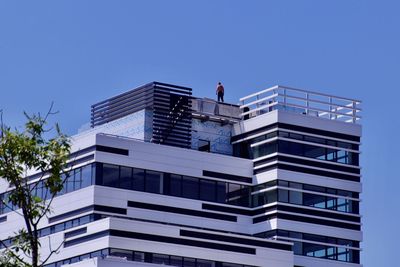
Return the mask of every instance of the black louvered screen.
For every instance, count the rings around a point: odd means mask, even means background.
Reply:
[[[154,91],[153,116],[153,142],[156,143],[188,148],[191,146],[191,105],[190,98],[193,90],[190,88],[178,86],[172,86],[167,84],[155,83]]]
[[[181,147],[190,148],[191,144],[191,102],[192,88],[157,82],[153,82],[145,85],[93,105],[91,109],[91,127],[98,126],[123,117],[143,109],[148,109],[153,110],[153,125],[152,142],[157,143]]]

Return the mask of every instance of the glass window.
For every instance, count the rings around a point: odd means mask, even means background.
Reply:
[[[74,189],[74,174],[73,170],[69,172],[68,171],[67,178],[65,184],[65,192],[68,193],[73,191]]]
[[[278,185],[280,186],[289,187],[289,183],[286,181],[278,180]]]
[[[289,201],[288,197],[289,198],[288,190],[279,189],[278,198],[279,202],[283,202],[288,203]]]
[[[325,156],[326,152],[325,153],[325,148],[321,147],[314,146],[310,145],[303,145],[304,151],[304,156],[306,157],[318,159],[323,160],[325,160]]]
[[[197,178],[191,177],[183,176],[182,181],[182,196],[185,197],[193,199],[198,199],[199,197],[199,182]]]
[[[228,191],[228,195],[229,199],[236,197],[241,195],[241,190],[240,190],[241,188],[239,184],[237,184],[229,183]]]
[[[298,143],[291,142],[287,142],[289,143],[289,151],[287,153],[294,155],[303,156],[303,145]]]
[[[86,224],[90,222],[90,217],[91,216],[87,215],[82,217],[79,219],[79,224],[81,225]]]
[[[336,150],[329,148],[325,149],[327,150],[326,155],[326,160],[330,161],[334,161],[336,158]]]
[[[327,247],[327,252],[326,250],[327,256],[328,259],[336,260],[337,258],[337,252],[336,247]]]
[[[65,229],[69,229],[73,227],[72,225],[72,221],[66,221],[65,224]]]
[[[289,191],[289,199],[290,203],[302,205],[303,203],[303,201],[302,192],[294,191]],[[302,189],[303,188],[302,184],[293,182],[290,182],[290,188]]]
[[[183,262],[183,258],[178,256],[170,256],[170,264],[171,266],[175,266],[182,267],[183,265],[182,266]]]
[[[326,200],[325,196],[316,195],[307,193],[304,193],[303,196],[303,201],[304,205],[313,207],[322,208],[326,208]]]
[[[330,146],[336,146],[336,141],[330,140],[326,140],[326,144]]]
[[[240,264],[228,263],[222,263],[222,267],[242,267],[244,266]]]
[[[277,136],[277,132],[276,131],[274,132],[269,133],[266,135],[266,139],[269,139]]]
[[[73,219],[72,222],[72,227],[75,227],[80,225],[79,222],[79,218],[75,219]]]
[[[241,196],[238,200],[238,205],[241,206],[245,207],[249,207],[250,203],[250,190],[249,186],[247,186],[241,185],[240,196]]]
[[[146,192],[155,193],[162,193],[161,189],[162,187],[162,173],[154,171],[150,171],[146,170],[146,175],[145,184],[146,182],[145,188]]]
[[[345,261],[345,262],[349,261],[349,250],[345,248],[341,247],[337,247],[337,259],[340,261]]]
[[[40,231],[41,236],[45,236],[50,235],[50,227],[47,227],[43,229]]]
[[[260,193],[258,194],[252,195],[252,203],[253,207],[255,207],[263,205],[266,203],[265,196],[265,194],[264,193]]]
[[[217,202],[222,203],[226,203],[227,199],[226,193],[227,189],[227,183],[223,182],[217,182]]]
[[[91,165],[87,165],[82,168],[82,182],[81,187],[83,188],[91,185],[92,182],[91,177],[91,169],[92,169]]]
[[[90,258],[90,254],[88,253],[80,256],[79,257],[80,261],[82,261],[82,260]]]
[[[334,197],[327,196],[326,199],[326,208],[328,209],[337,210],[337,199]]]
[[[92,185],[96,184],[96,168],[100,168],[96,166],[99,166],[99,164],[93,163],[91,164],[92,168],[91,179],[91,183]]]
[[[160,264],[169,265],[169,257],[168,255],[158,254],[154,253],[152,259],[152,263]]]
[[[216,183],[215,181],[200,179],[200,199],[202,200],[211,201],[215,201],[216,199]]]
[[[251,144],[257,143],[262,141],[265,140],[266,136],[264,135],[256,137],[252,139],[251,140]]]
[[[142,252],[136,252],[135,250],[134,255],[134,259],[132,260],[140,262],[144,262],[145,254]]]
[[[303,243],[304,255],[313,257],[324,258],[326,255],[325,245],[313,244],[307,243]]]
[[[302,205],[303,203],[303,196],[302,192],[294,191],[289,191],[289,195],[290,203],[295,204]]]
[[[348,164],[355,165],[357,165],[358,167],[359,163],[359,155],[358,153],[348,152]]]
[[[284,137],[288,138],[289,137],[289,133],[287,132],[279,131],[279,137]]]
[[[139,169],[135,168],[133,170],[133,190],[142,191],[144,191],[144,181],[145,173],[143,169]]]
[[[277,235],[281,237],[289,237],[289,231],[283,230],[277,230]]]
[[[91,259],[92,258],[101,257],[102,256],[101,251],[96,251],[91,253],[90,254]]]
[[[304,141],[316,143],[325,144],[325,139],[320,138],[316,137],[308,136],[304,136]]]
[[[197,262],[196,267],[215,267],[215,262],[211,261],[198,259]]]
[[[303,243],[299,241],[294,241],[293,244],[293,251],[295,255],[303,255]]]
[[[337,142],[337,146],[343,148],[352,149],[352,144],[339,141]]]
[[[291,139],[293,139],[302,140],[303,138],[303,136],[299,134],[293,133],[291,133],[289,134]]]
[[[340,163],[344,163],[347,164],[348,162],[348,153],[347,151],[339,150],[337,152],[337,159],[336,161]]]
[[[196,267],[196,260],[193,258],[184,258],[184,262],[183,266],[188,267]]]
[[[348,199],[338,198],[337,201],[337,210],[340,211],[348,212],[349,210],[349,208],[350,204]]]
[[[325,193],[325,188],[323,187],[311,185],[304,184],[303,187],[304,190],[313,191]]]
[[[272,203],[277,201],[277,190],[271,190],[273,191],[269,191],[265,192],[265,196],[266,202],[264,203]]]
[[[253,158],[257,158],[266,155],[271,154],[275,152],[277,152],[277,142],[275,141],[272,142],[256,146],[252,148]]]
[[[36,194],[34,194],[42,199],[44,199],[44,190],[43,190],[44,188],[43,181],[39,181],[37,184],[36,189]]]
[[[79,169],[75,169],[74,174],[74,190],[79,190],[81,188],[82,184],[81,172],[81,168],[77,168]]]
[[[119,183],[119,166],[115,165],[107,164],[103,164],[103,185],[105,186],[114,187],[118,187]]]
[[[170,174],[170,187],[169,189],[170,195],[174,196],[178,196],[178,197],[182,195],[182,178],[180,175]]]
[[[55,225],[55,233],[59,232],[64,230],[64,223],[60,223],[60,224]]]
[[[116,249],[112,248],[110,250],[110,255],[113,256],[118,257],[125,258],[129,261],[132,261],[133,258],[132,251],[120,249]]]
[[[120,183],[119,187],[125,189],[131,189],[132,187],[132,168],[128,167],[121,166],[120,169]]]

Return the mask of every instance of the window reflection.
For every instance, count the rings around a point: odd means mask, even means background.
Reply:
[[[252,267],[254,266],[222,262],[219,262],[201,259],[191,258],[186,258],[177,256],[162,254],[147,252],[141,252],[123,249],[108,248],[96,251],[56,262],[50,264],[46,264],[45,267],[57,267],[63,264],[69,264],[81,261],[88,258],[104,257],[110,255],[116,257],[120,257],[124,258],[129,261],[133,261],[150,263],[162,265],[185,267]]]
[[[282,131],[275,132],[253,138],[253,139],[244,141],[233,145],[234,156],[253,159],[277,152],[323,160],[324,160],[353,165],[358,165],[358,163],[359,154],[340,149],[342,148],[356,150],[360,149],[358,145],[344,142],[310,136]],[[312,143],[332,146],[338,149],[321,147],[316,145],[308,144],[304,144],[293,142],[286,140],[273,141],[252,147],[250,145],[273,138],[278,135],[280,137],[296,140],[304,141]]]
[[[293,242],[293,251],[295,255],[300,255],[341,261],[355,263],[360,263],[360,258],[359,251],[344,247],[333,246],[336,245],[359,248],[359,242],[348,240],[324,236],[281,230],[273,230],[256,234],[255,236],[270,239],[277,239],[279,240]],[[309,241],[324,243],[328,244],[323,244],[313,243]],[[286,238],[294,238],[300,240],[291,240]]]

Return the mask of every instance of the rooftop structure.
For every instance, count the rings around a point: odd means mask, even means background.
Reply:
[[[60,253],[52,256],[49,266],[156,266],[163,265],[195,267],[270,267],[360,267],[361,217],[359,213],[360,194],[362,190],[359,161],[361,130],[360,101],[281,86],[275,86],[240,99],[240,105],[219,103],[212,99],[192,97],[191,88],[154,82],[92,105],[91,128],[72,137],[71,170],[62,194],[54,200],[52,215],[41,226],[42,256],[46,257],[50,243],[53,247],[64,242]],[[0,238],[6,242],[12,242],[7,238],[23,225],[21,218],[5,206],[0,206]],[[0,197],[6,201],[8,186],[0,185]],[[36,177],[33,173],[30,181],[35,181]]]

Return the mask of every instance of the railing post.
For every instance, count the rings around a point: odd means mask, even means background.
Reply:
[[[330,102],[329,107],[329,119],[332,120],[332,112],[331,114],[332,110],[332,97],[329,97],[329,104]]]
[[[306,108],[307,106],[306,112],[307,116],[309,113],[309,106],[310,108],[309,101],[309,93],[306,93]]]
[[[352,109],[353,119],[353,123],[356,123],[356,101],[352,101]]]
[[[286,107],[287,101],[287,92],[286,88],[283,89],[284,95],[284,107],[285,111],[286,109],[287,105]]]
[[[257,112],[257,115],[259,115],[261,114],[261,110],[257,110],[256,114]],[[257,94],[256,97],[256,101],[260,100],[259,99],[259,94]],[[260,104],[261,103],[257,102],[256,107],[257,108],[259,108]]]

